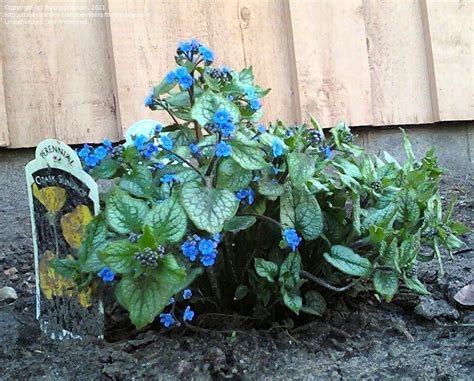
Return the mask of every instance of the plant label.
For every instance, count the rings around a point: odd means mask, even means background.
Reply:
[[[102,337],[104,321],[102,303],[100,299],[98,287],[92,282],[77,290],[75,281],[59,274],[50,266],[50,262],[55,259],[73,258],[77,253],[85,233],[85,227],[99,211],[98,185],[82,168],[80,160],[75,151],[64,143],[54,139],[49,139],[40,143],[36,150],[35,159],[26,165],[26,175],[33,235],[36,284],[36,316],[43,332],[51,338],[57,340],[68,338],[80,339],[86,335]]]

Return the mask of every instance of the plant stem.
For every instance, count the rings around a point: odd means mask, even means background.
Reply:
[[[328,283],[322,279],[317,277],[310,273],[304,270],[300,270],[300,275],[310,280],[319,285],[336,292],[342,292],[347,290],[351,288],[357,283],[361,280],[356,280],[351,282],[345,286],[341,287],[337,287],[332,285]]]
[[[206,270],[211,286],[213,293],[216,298],[219,305],[222,306],[222,293],[220,288],[219,285],[216,273],[213,267],[207,267]]]
[[[199,175],[204,182],[206,182],[206,180],[203,174],[186,159],[182,157],[178,154],[172,151],[165,148],[161,145],[158,146],[164,151],[168,153],[173,155],[183,162],[185,163]]]
[[[173,120],[175,124],[180,125],[178,121],[169,108],[164,102],[160,101],[158,103],[159,107],[160,106],[168,113]]]
[[[283,229],[283,225],[279,222],[272,218],[265,215],[262,215],[250,213],[245,213],[247,214],[241,214],[238,216],[251,216],[265,220],[274,224],[280,228],[281,229]]]

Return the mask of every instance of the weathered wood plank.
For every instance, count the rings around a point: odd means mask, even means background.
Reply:
[[[344,120],[351,125],[369,125],[373,123],[371,99],[370,77],[367,53],[365,27],[361,0],[347,0],[343,1],[323,0],[289,0],[296,62],[297,75],[299,84],[301,105],[303,116],[309,112],[319,119],[325,127],[334,126],[339,120]]]
[[[367,38],[371,84],[372,104],[375,125],[419,124],[434,122],[433,116],[423,30],[419,0],[392,1],[386,0],[363,0],[364,15]]]
[[[3,69],[6,103],[10,133],[11,147],[25,147],[34,146],[45,138],[56,137],[70,144],[101,141],[104,136],[114,140],[118,138],[113,92],[112,80],[109,61],[105,19],[100,17],[91,17],[79,10],[79,16],[69,19],[65,15],[52,19],[52,14],[46,6],[57,6],[54,10],[57,14],[67,12],[65,7],[73,5],[90,6],[100,6],[104,0],[90,0],[61,3],[50,0],[35,1],[35,7],[20,10],[35,18],[36,22],[27,22],[20,25],[15,23],[19,19],[12,10],[7,16]]]
[[[0,147],[7,146],[10,144],[8,125],[8,121],[6,112],[5,99],[4,85],[3,80],[3,63],[4,59],[5,23],[4,12],[1,12],[0,17]]]
[[[474,34],[473,30],[474,10],[474,3],[469,0],[420,0],[427,44],[428,64],[432,67],[428,68],[432,74],[431,83],[432,96],[437,119],[442,121],[457,120],[474,120],[474,86],[473,77],[474,57],[473,48]]]
[[[117,83],[117,96],[123,130],[139,119],[156,119],[164,121],[166,116],[157,112],[152,112],[144,108],[143,101],[149,89],[161,79],[175,64],[173,59],[177,43],[181,41],[196,38],[216,52],[216,65],[224,64],[236,69],[246,66],[253,66],[257,81],[261,86],[274,88],[264,101],[267,121],[279,118],[292,122],[299,120],[299,111],[293,94],[294,88],[292,78],[289,74],[291,41],[288,40],[285,2],[266,0],[218,0],[208,1],[186,0],[162,0],[150,2],[139,2],[131,0],[108,1],[108,8],[111,13],[130,14],[129,18],[110,18],[110,32]]]

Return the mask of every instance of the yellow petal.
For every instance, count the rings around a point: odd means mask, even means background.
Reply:
[[[75,285],[74,280],[66,278],[59,274],[57,274],[53,268],[49,266],[49,262],[57,257],[54,253],[50,251],[46,251],[42,256],[40,260],[40,287],[47,299],[52,299],[53,296],[61,297],[65,294],[70,297],[73,293],[72,289]]]
[[[73,212],[65,214],[61,219],[61,224],[63,235],[66,241],[72,248],[77,249],[79,248],[84,237],[87,224],[91,221],[93,217],[88,207],[84,205],[78,205]]]
[[[63,188],[55,186],[50,186],[40,189],[38,187],[36,183],[32,186],[33,190],[33,194],[38,200],[49,212],[54,214],[58,212],[64,205],[66,201],[66,190]]]

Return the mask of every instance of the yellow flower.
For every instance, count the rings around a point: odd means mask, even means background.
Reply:
[[[54,253],[50,251],[46,251],[41,257],[40,262],[40,287],[47,299],[52,299],[53,296],[61,297],[65,294],[70,297],[73,293],[72,289],[75,285],[74,281],[57,274],[53,268],[49,266],[49,262],[57,257]]]
[[[66,201],[66,190],[63,188],[55,186],[50,186],[39,189],[36,183],[32,185],[33,190],[33,194],[38,200],[49,212],[54,214],[58,212],[64,205]]]
[[[78,205],[73,212],[63,215],[61,219],[61,224],[63,235],[66,241],[72,248],[77,249],[79,248],[84,237],[85,233],[85,229],[87,225],[93,218],[93,217],[88,207],[84,205]]]

